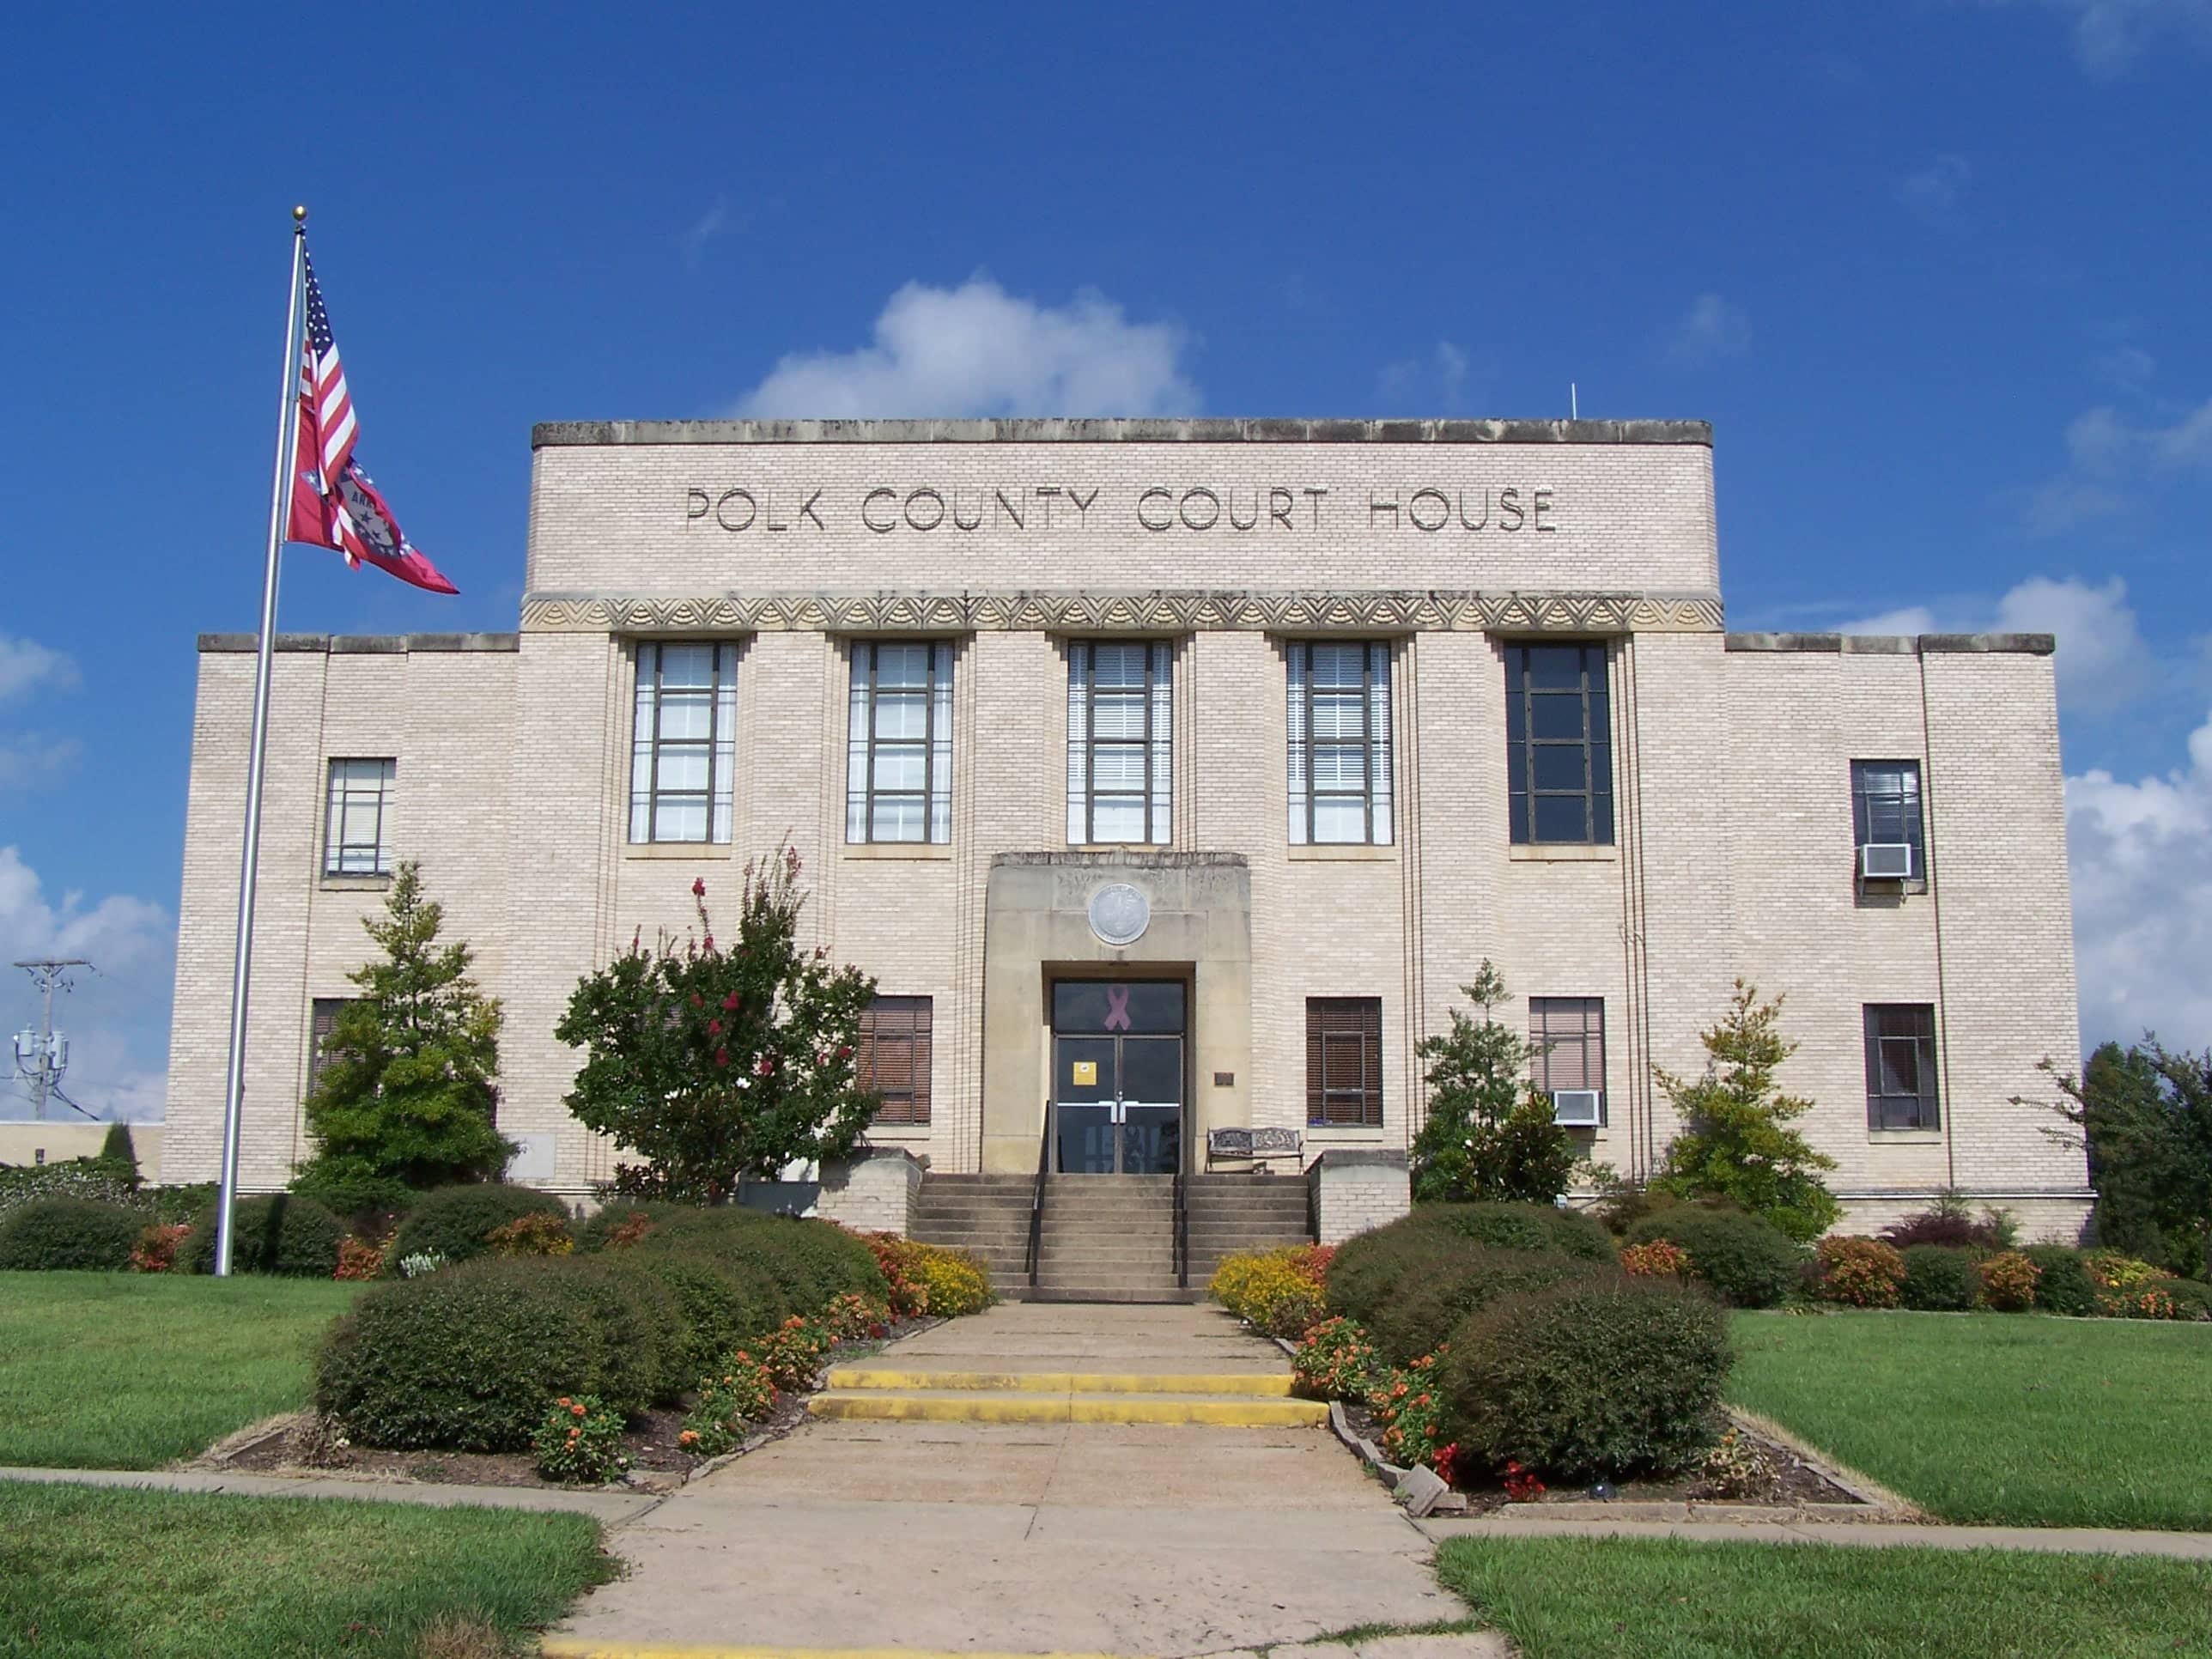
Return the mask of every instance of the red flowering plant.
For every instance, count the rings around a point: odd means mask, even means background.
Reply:
[[[1688,1252],[1672,1242],[1656,1238],[1650,1242],[1626,1246],[1620,1250],[1620,1267],[1631,1276],[1651,1276],[1678,1277],[1687,1271],[1690,1262]]]
[[[606,1407],[598,1396],[589,1394],[561,1397],[548,1409],[545,1419],[532,1434],[532,1445],[540,1474],[550,1480],[596,1483],[607,1482],[629,1467],[629,1458],[622,1451],[623,1417]]]
[[[1310,1328],[1292,1358],[1293,1370],[1301,1389],[1310,1396],[1324,1399],[1361,1399],[1370,1392],[1382,1361],[1364,1327],[1341,1316],[1324,1320]]]
[[[757,1344],[757,1355],[778,1388],[792,1391],[810,1384],[820,1358],[837,1341],[835,1334],[825,1323],[795,1314]]]
[[[887,1305],[856,1292],[844,1292],[834,1297],[819,1316],[820,1321],[839,1341],[856,1341],[887,1336],[891,1314]]]
[[[1543,1496],[1547,1489],[1544,1482],[1516,1461],[1508,1461],[1502,1474],[1502,1483],[1509,1500],[1516,1503],[1534,1501]]]
[[[805,948],[799,939],[800,858],[790,847],[746,866],[735,940],[718,945],[701,879],[691,884],[698,927],[679,945],[665,932],[649,950],[635,936],[628,950],[580,982],[555,1030],[562,1041],[587,1052],[567,1103],[579,1121],[643,1157],[643,1165],[618,1165],[615,1191],[694,1202],[726,1202],[741,1178],[775,1179],[788,1163],[841,1158],[853,1149],[879,1106],[876,1095],[860,1087],[855,1056],[860,1020],[876,982],[855,968],[831,966],[823,947]]]
[[[726,1358],[720,1370],[701,1379],[678,1436],[679,1447],[703,1457],[714,1457],[735,1448],[747,1425],[764,1420],[773,1410],[779,1394],[768,1368],[749,1350],[739,1350]]]
[[[1443,1419],[1446,1402],[1434,1376],[1437,1364],[1449,1345],[1440,1345],[1437,1350],[1418,1359],[1406,1368],[1385,1370],[1376,1374],[1368,1399],[1369,1407],[1382,1427],[1379,1445],[1386,1458],[1402,1468],[1426,1464],[1449,1482],[1453,1479],[1452,1462],[1457,1448],[1445,1438]]]
[[[140,1273],[166,1273],[174,1270],[176,1255],[183,1239],[191,1231],[189,1224],[151,1224],[144,1229],[130,1253],[131,1271]],[[343,1244],[340,1257],[343,1264]]]
[[[372,1280],[380,1276],[386,1266],[384,1251],[381,1247],[349,1236],[341,1241],[334,1279],[343,1281],[361,1281]]]

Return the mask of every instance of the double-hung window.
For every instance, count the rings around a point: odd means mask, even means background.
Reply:
[[[1854,833],[1856,846],[1902,845],[1910,847],[1910,880],[1926,878],[1920,763],[1917,761],[1855,761],[1850,763]]]
[[[331,1057],[328,1045],[336,1033],[338,1018],[355,998],[317,998],[311,1000],[310,1047],[307,1060],[307,1094],[313,1096]]]
[[[1534,1085],[1547,1095],[1561,1091],[1587,1091],[1597,1093],[1597,1124],[1606,1123],[1603,1001],[1601,998],[1567,997],[1531,997],[1530,1001],[1530,1063]]]
[[[1506,647],[1510,842],[1517,844],[1571,843],[1608,845],[1613,842],[1612,770],[1606,645],[1601,642],[1569,644],[1509,644]]]
[[[853,648],[848,735],[847,842],[949,843],[951,837],[952,690],[953,646],[950,641],[857,641]]]
[[[1307,1121],[1310,1127],[1381,1127],[1382,1121],[1382,1095],[1381,1003],[1377,998],[1310,998],[1307,1002]]]
[[[1288,647],[1287,835],[1290,844],[1389,844],[1392,841],[1391,653],[1387,642],[1292,642]]]
[[[391,758],[341,758],[329,761],[324,873],[329,876],[390,874],[389,811],[395,782],[396,762]]]
[[[1171,841],[1171,645],[1165,642],[1077,642],[1069,647],[1067,793],[1067,839],[1073,845],[1110,842],[1167,844]]]
[[[880,1125],[926,1125],[930,1121],[933,1000],[927,996],[878,996],[862,1013],[856,1057],[856,1085],[861,1091],[877,1095],[880,1103],[874,1121]]]
[[[1863,1006],[1863,1019],[1869,1126],[1871,1130],[1940,1128],[1935,1008],[1931,1004]]]
[[[732,842],[738,644],[710,642],[642,642],[637,648],[629,832],[631,843]]]

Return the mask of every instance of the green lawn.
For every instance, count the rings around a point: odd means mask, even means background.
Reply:
[[[1437,1553],[1440,1580],[1471,1602],[1480,1623],[1505,1631],[1525,1659],[2072,1659],[2212,1653],[2212,1564],[2138,1558],[1649,1540],[1460,1538],[1446,1542]]]
[[[88,1273],[0,1273],[0,1465],[146,1468],[192,1455],[224,1435],[264,1416],[304,1406],[309,1399],[309,1359],[314,1343],[362,1287],[353,1284],[246,1276],[222,1280],[206,1277]]]
[[[348,1656],[349,1659],[415,1659],[426,1651],[478,1656],[506,1651],[520,1632],[555,1621],[579,1594],[611,1576],[594,1522],[582,1516],[322,1500],[118,1491],[0,1483],[0,1656],[37,1655],[41,1659],[216,1659],[217,1656]],[[445,1638],[434,1648],[422,1641],[426,1631]]]
[[[1728,1390],[1730,1401],[1770,1418],[1951,1522],[2212,1530],[2212,1326],[2014,1316],[1845,1312],[1815,1317],[1744,1312],[1735,1318],[1740,1358]]]

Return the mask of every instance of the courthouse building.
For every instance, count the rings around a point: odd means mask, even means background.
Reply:
[[[562,423],[539,427],[517,633],[280,638],[276,657],[241,1166],[247,1189],[278,1188],[308,1150],[300,1106],[394,863],[414,859],[505,1010],[500,1127],[523,1145],[514,1175],[580,1198],[617,1155],[562,1104],[579,1057],[552,1036],[575,981],[643,933],[690,926],[693,878],[730,915],[744,860],[787,841],[803,857],[807,929],[879,982],[862,1054],[884,1101],[871,1143],[908,1150],[934,1174],[1155,1175],[1202,1167],[1219,1129],[1280,1128],[1278,1172],[1334,1152],[1403,1155],[1423,1117],[1421,1041],[1441,1030],[1485,957],[1499,966],[1562,1122],[1626,1176],[1653,1170],[1677,1127],[1656,1073],[1692,1073],[1739,975],[1786,999],[1784,1086],[1815,1103],[1805,1123],[1856,1227],[1879,1224],[1948,1188],[2016,1212],[2031,1234],[2070,1233],[2088,1208],[2082,1159],[2044,1135],[2036,1061],[2079,1054],[2062,787],[2050,637],[1731,634],[1723,621],[1711,429],[1703,422],[1197,421]],[[219,1156],[237,854],[254,667],[250,635],[202,635],[168,1103],[167,1178],[211,1177]]]

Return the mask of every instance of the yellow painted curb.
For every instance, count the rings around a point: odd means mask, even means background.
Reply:
[[[1127,1394],[1213,1394],[1260,1397],[1287,1397],[1294,1382],[1289,1374],[1157,1374],[997,1373],[884,1370],[842,1366],[829,1372],[828,1386],[834,1389],[948,1390],[1025,1393]]]
[[[543,1639],[542,1652],[549,1659],[1142,1659],[1138,1656],[1059,1652],[1021,1653],[975,1650],[952,1651],[890,1647],[849,1649],[820,1649],[784,1646],[684,1646],[611,1643],[550,1635]]]
[[[1314,1425],[1327,1420],[1327,1406],[1322,1401],[1272,1398],[1164,1399],[1127,1395],[975,1394],[964,1395],[862,1391],[818,1394],[809,1398],[808,1409],[812,1415],[835,1419],[1012,1423],[1059,1423],[1192,1424],[1248,1427]]]

